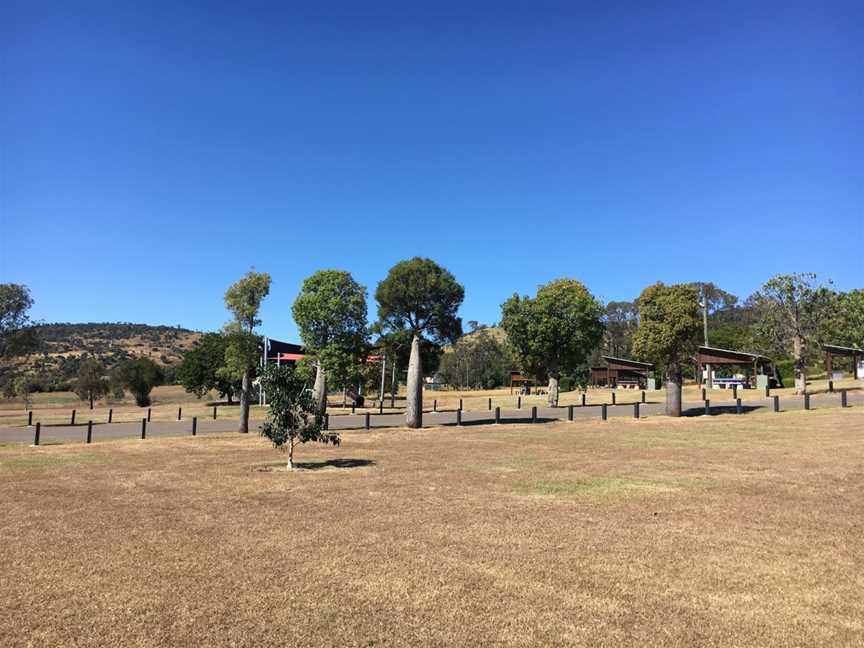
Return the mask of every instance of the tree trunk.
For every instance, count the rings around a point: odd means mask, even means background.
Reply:
[[[293,440],[289,440],[288,444],[287,459],[287,470],[291,472],[294,468],[293,457],[294,445]]]
[[[423,375],[420,351],[420,338],[416,333],[412,340],[411,350],[407,378],[406,415],[406,425],[410,428],[422,428]]]
[[[251,369],[247,367],[244,372],[242,380],[242,384],[240,396],[240,416],[238,432],[243,433],[248,433],[249,429],[249,390],[251,379]]]
[[[795,383],[795,393],[799,395],[806,393],[806,381],[805,368],[803,358],[803,341],[799,335],[794,338],[794,361]]]
[[[665,412],[667,416],[680,417],[682,410],[682,377],[680,372],[667,375],[666,382],[666,395]]]
[[[547,400],[550,407],[558,407],[559,395],[559,375],[556,373],[550,373],[549,376]]]
[[[316,365],[316,374],[313,391],[313,397],[317,413],[322,415],[326,412],[327,402],[326,371],[320,361]]]
[[[227,404],[229,405],[233,405],[233,392],[229,390],[226,394],[227,400]]]
[[[91,390],[89,393],[89,409],[92,410],[94,409],[94,398],[93,393]]]

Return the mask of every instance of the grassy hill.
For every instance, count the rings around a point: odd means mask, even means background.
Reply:
[[[181,361],[183,353],[194,346],[201,333],[177,327],[124,323],[52,323],[34,327],[39,339],[38,349],[25,357],[16,358],[12,361],[17,371],[26,371],[36,376],[45,391],[63,389],[77,374],[81,360],[86,357],[100,358],[108,371],[122,360],[133,357],[147,357],[167,368],[175,366]]]

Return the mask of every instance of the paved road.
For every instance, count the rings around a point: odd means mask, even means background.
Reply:
[[[86,441],[87,423],[75,425],[46,425],[41,427],[40,444]],[[141,438],[141,422],[135,423],[93,423],[92,442],[128,438]],[[146,425],[146,438],[191,435],[192,420],[177,422],[151,422]],[[0,443],[33,443],[35,431],[34,427],[0,427]],[[336,430],[365,429],[365,414],[335,415],[329,418],[330,428]],[[210,433],[236,431],[237,422],[232,420],[202,420],[197,421],[197,434],[204,436]],[[389,414],[371,414],[369,420],[372,429],[404,426],[404,412]],[[501,424],[527,423],[531,421],[532,411],[530,407],[519,409],[501,409]],[[455,411],[424,413],[424,426],[455,425],[458,416]],[[494,411],[482,410],[463,410],[463,425],[494,423]],[[567,420],[569,407],[537,407],[537,421]],[[811,395],[811,408],[840,408],[840,393]],[[771,398],[742,399],[743,414],[761,409],[770,411],[773,404]],[[601,405],[573,406],[574,420],[601,417]],[[633,401],[607,407],[608,418],[634,416]],[[640,405],[640,418],[663,414],[664,403],[655,401]],[[804,408],[804,397],[787,397],[780,400],[781,411],[800,410]],[[704,403],[698,401],[684,403],[685,415],[704,415]],[[711,406],[712,414],[735,413],[735,405],[726,400]],[[848,393],[848,403],[851,407],[864,405],[864,393]],[[261,423],[253,422],[249,425],[253,433]]]

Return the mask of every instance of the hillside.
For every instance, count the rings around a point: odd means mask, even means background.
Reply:
[[[81,359],[85,357],[96,357],[102,360],[108,371],[122,360],[132,357],[147,357],[159,364],[169,368],[178,364],[182,358],[183,353],[194,345],[201,333],[177,327],[124,323],[56,323],[34,326],[39,339],[39,348],[28,356],[14,359],[13,363],[18,371],[25,370],[41,377],[44,384],[56,388],[64,382],[76,376]]]

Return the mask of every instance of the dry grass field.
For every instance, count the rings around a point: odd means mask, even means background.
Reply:
[[[530,426],[440,428],[344,434],[342,447],[304,446],[297,453],[305,468],[290,474],[282,469],[284,458],[259,437],[230,435],[108,442],[92,446],[0,447],[0,486],[4,512],[0,526],[0,644],[4,646],[574,646],[859,646],[864,644],[864,410],[853,408],[739,417],[591,421]]]

